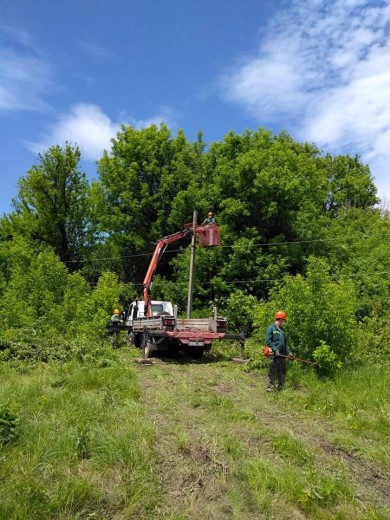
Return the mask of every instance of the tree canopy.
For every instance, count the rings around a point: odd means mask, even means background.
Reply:
[[[37,162],[18,182],[18,195],[13,201],[14,212],[9,217],[11,222],[5,226],[12,235],[19,234],[52,246],[59,257],[63,262],[79,259],[82,254],[82,250],[85,243],[89,221],[89,213],[87,204],[89,187],[85,174],[81,172],[78,167],[81,155],[80,148],[67,143],[63,149],[57,145],[52,147],[44,154],[39,154]]]
[[[62,331],[74,318],[71,292],[102,318],[109,306],[141,294],[143,279],[157,239],[180,230],[191,221],[194,208],[198,211],[200,222],[211,209],[220,227],[222,242],[219,248],[197,249],[194,302],[197,312],[206,312],[214,303],[230,315],[232,326],[244,326],[249,333],[261,329],[272,314],[271,306],[285,307],[295,317],[291,326],[293,341],[312,352],[321,345],[330,345],[341,359],[347,357],[331,324],[345,322],[354,338],[362,337],[362,326],[368,336],[389,317],[388,293],[390,282],[389,217],[378,209],[377,191],[369,169],[357,156],[323,154],[315,144],[297,142],[286,132],[275,134],[263,128],[238,134],[230,130],[220,142],[205,143],[200,132],[195,142],[189,141],[181,129],[174,136],[166,124],[139,129],[124,125],[97,163],[96,177],[89,181],[79,167],[81,152],[77,145],[53,146],[48,149],[19,181],[19,190],[11,212],[0,219],[0,300],[3,311],[1,324],[6,330],[21,326],[21,321],[5,310],[11,301],[19,316],[24,307],[26,320],[31,326],[44,316],[51,320],[45,309],[65,309],[61,314]],[[159,265],[153,289],[154,298],[170,299],[185,308],[189,261],[188,241],[169,248]],[[108,279],[118,286],[107,298],[93,297],[97,284],[109,291]],[[319,306],[328,318],[311,325],[311,315]],[[312,326],[316,330],[310,343],[306,338]]]

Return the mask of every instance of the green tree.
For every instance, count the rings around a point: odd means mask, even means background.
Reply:
[[[270,288],[276,284],[285,273],[305,272],[305,257],[315,249],[306,242],[318,237],[321,230],[320,220],[327,195],[328,186],[324,169],[319,167],[320,152],[314,145],[296,143],[285,131],[276,136],[263,128],[254,132],[246,131],[241,135],[229,132],[221,143],[213,143],[205,153],[204,164],[204,181],[202,194],[208,205],[214,208],[221,228],[223,250],[213,268],[213,274],[229,284],[241,280],[247,281],[246,290],[260,298],[266,297]],[[229,285],[225,285],[225,297],[230,293]],[[207,253],[200,253],[200,263],[204,256],[207,263]],[[214,280],[220,289],[224,286],[219,281]],[[207,265],[203,265],[203,273],[208,272]],[[286,242],[296,242],[295,246],[289,244],[285,247]]]
[[[159,128],[155,125],[139,130],[124,126],[113,141],[110,153],[106,152],[98,163],[99,180],[94,184],[92,190],[95,209],[95,214],[108,256],[130,257],[137,255],[136,259],[124,260],[116,269],[125,279],[140,283],[146,270],[149,258],[148,254],[153,252],[153,242],[164,236],[177,231],[192,218],[192,212],[195,207],[191,200],[199,191],[194,188],[198,184],[197,174],[201,166],[202,140],[198,140],[195,146],[187,141],[183,132],[179,131],[175,138],[165,124],[161,124]]]
[[[367,208],[372,207],[379,202],[377,195],[377,191],[370,173],[368,166],[362,164],[359,156],[341,155],[333,157],[329,154],[322,160],[326,170],[327,178],[329,183],[328,196],[326,203],[326,209],[336,215],[340,209],[347,208]]]
[[[390,215],[382,215],[378,208],[351,208],[340,210],[337,217],[329,221],[326,231],[326,235],[329,239],[326,250],[326,256],[334,274],[338,279],[343,278],[351,279],[355,284],[358,295],[358,305],[357,314],[360,320],[368,316],[383,317],[390,311],[389,297],[390,285]]]
[[[45,328],[48,323],[54,323],[57,319],[56,312],[63,302],[63,296],[67,281],[67,269],[55,254],[52,249],[47,246],[45,251],[38,250],[34,241],[18,236],[11,242],[2,245],[1,252],[7,250],[7,282],[0,303],[1,327],[2,331],[10,329],[26,328],[30,327]]]
[[[187,185],[179,183],[172,201],[170,218],[165,219],[168,223],[180,220],[189,208],[196,207],[201,217],[213,208],[221,229],[222,246],[213,251],[197,249],[194,304],[201,305],[211,300],[226,299],[238,284],[245,284],[245,291],[259,298],[267,298],[270,290],[279,287],[284,274],[305,274],[309,255],[329,257],[332,253],[329,229],[340,212],[353,199],[364,208],[375,203],[375,187],[367,167],[361,164],[358,158],[323,156],[317,146],[307,143],[297,143],[285,131],[276,136],[263,128],[254,132],[246,131],[240,136],[231,130],[221,142],[212,143],[208,149],[198,143],[194,145],[199,159],[191,162],[195,177],[188,176]],[[184,304],[188,271],[188,251],[178,254],[171,263],[172,272],[160,265],[160,273],[172,275],[176,283],[168,292],[174,292],[180,302]],[[157,196],[154,200],[155,208],[159,207],[159,200]]]
[[[89,186],[84,173],[80,172],[78,165],[81,157],[81,153],[78,147],[67,143],[63,149],[59,145],[51,147],[45,154],[39,154],[37,164],[30,169],[25,177],[21,178],[18,183],[19,190],[17,197],[12,201],[16,212],[9,216],[10,225],[7,230],[13,234],[18,233],[50,245],[64,262],[81,259],[87,236],[87,230],[89,222],[88,197]]]

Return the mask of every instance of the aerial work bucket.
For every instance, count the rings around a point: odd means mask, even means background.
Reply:
[[[219,226],[215,223],[202,226],[196,226],[196,232],[199,237],[199,243],[200,247],[220,246]]]

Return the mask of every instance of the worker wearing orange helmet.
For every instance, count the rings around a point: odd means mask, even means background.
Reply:
[[[281,389],[285,386],[286,378],[286,359],[280,356],[292,355],[287,346],[287,340],[285,332],[283,328],[287,318],[285,311],[277,311],[274,316],[275,320],[266,330],[266,345],[272,349],[271,363],[269,369],[267,391],[272,392],[275,388],[276,379],[278,384],[278,388]]]
[[[212,212],[210,211],[208,212],[208,216],[202,223],[202,225],[214,224],[216,222]]]

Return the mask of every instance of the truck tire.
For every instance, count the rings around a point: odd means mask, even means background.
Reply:
[[[129,332],[127,336],[127,342],[129,346],[135,346],[135,336],[133,332]]]
[[[148,339],[146,342],[144,349],[144,359],[147,359],[151,357],[154,349],[153,348],[153,344],[151,339]]]
[[[197,360],[202,358],[204,353],[204,349],[191,349],[190,351],[189,349],[189,354],[192,359]]]

